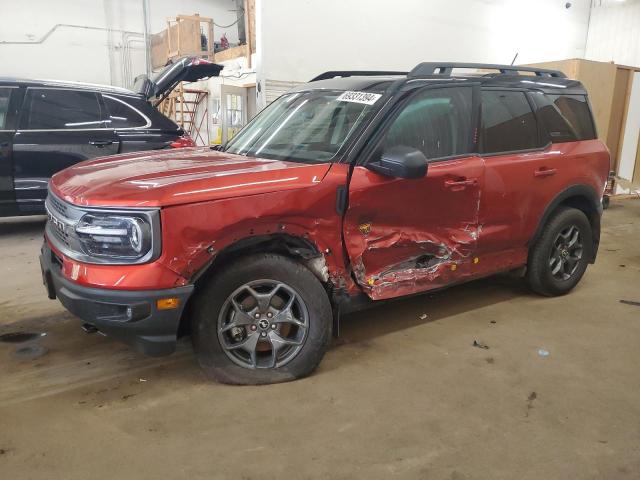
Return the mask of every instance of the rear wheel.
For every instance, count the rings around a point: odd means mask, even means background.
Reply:
[[[261,254],[244,258],[226,266],[205,285],[196,301],[192,327],[193,341],[202,368],[209,376],[224,383],[243,384],[277,383],[306,376],[316,368],[325,352],[331,337],[332,311],[326,292],[317,278],[305,267],[286,257],[273,254]]]
[[[527,272],[527,279],[530,286],[537,293],[548,296],[562,295],[568,293],[580,280],[585,272],[592,254],[592,230],[588,219],[582,211],[572,208],[563,208],[553,215],[544,228],[542,234],[530,251]]]

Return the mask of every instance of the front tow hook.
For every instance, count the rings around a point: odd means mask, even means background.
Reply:
[[[93,334],[98,332],[99,331],[95,326],[88,323],[83,323],[81,326],[82,330],[87,334]]]

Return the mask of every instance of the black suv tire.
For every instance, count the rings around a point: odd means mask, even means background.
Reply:
[[[527,280],[530,287],[536,293],[547,296],[553,296],[564,295],[573,289],[580,280],[585,272],[592,254],[593,243],[591,226],[587,217],[583,212],[575,208],[563,207],[553,214],[544,227],[542,233],[537,241],[530,249],[527,268]]]
[[[200,364],[206,375],[220,382],[230,384],[269,384],[289,381],[309,375],[318,365],[328,347],[332,332],[332,310],[327,293],[318,278],[306,267],[285,256],[274,254],[258,254],[245,257],[228,263],[204,285],[195,301],[192,320],[192,340]],[[278,349],[273,346],[283,339],[285,327],[298,338],[295,345],[280,343]],[[273,366],[283,348],[284,353],[292,356],[284,364]],[[288,305],[291,320],[284,314],[286,307],[277,313],[274,299],[281,303],[280,307]],[[268,307],[262,308],[256,298],[270,296],[267,302]],[[253,309],[243,305],[255,301]],[[265,357],[265,347],[269,347],[271,353]],[[253,346],[247,347],[251,340],[255,342]],[[231,327],[244,322],[242,327]],[[278,318],[288,320],[278,323]],[[275,285],[271,291],[269,285]],[[274,312],[267,318],[268,312]]]

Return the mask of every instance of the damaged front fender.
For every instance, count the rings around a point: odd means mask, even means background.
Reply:
[[[251,252],[281,252],[300,259],[321,281],[350,292],[357,292],[358,288],[350,276],[344,260],[341,230],[341,216],[336,210],[335,203],[337,187],[346,183],[346,166],[333,164],[326,176],[309,188],[279,191],[169,207],[162,210],[162,224],[171,227],[163,230],[163,254],[160,261],[177,273],[193,281],[210,268],[215,268],[216,260],[228,254],[247,254]]]

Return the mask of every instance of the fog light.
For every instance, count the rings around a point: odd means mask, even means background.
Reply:
[[[173,297],[169,298],[159,299],[156,302],[156,306],[158,310],[164,310],[175,309],[179,307],[180,303],[180,302],[179,298]]]

